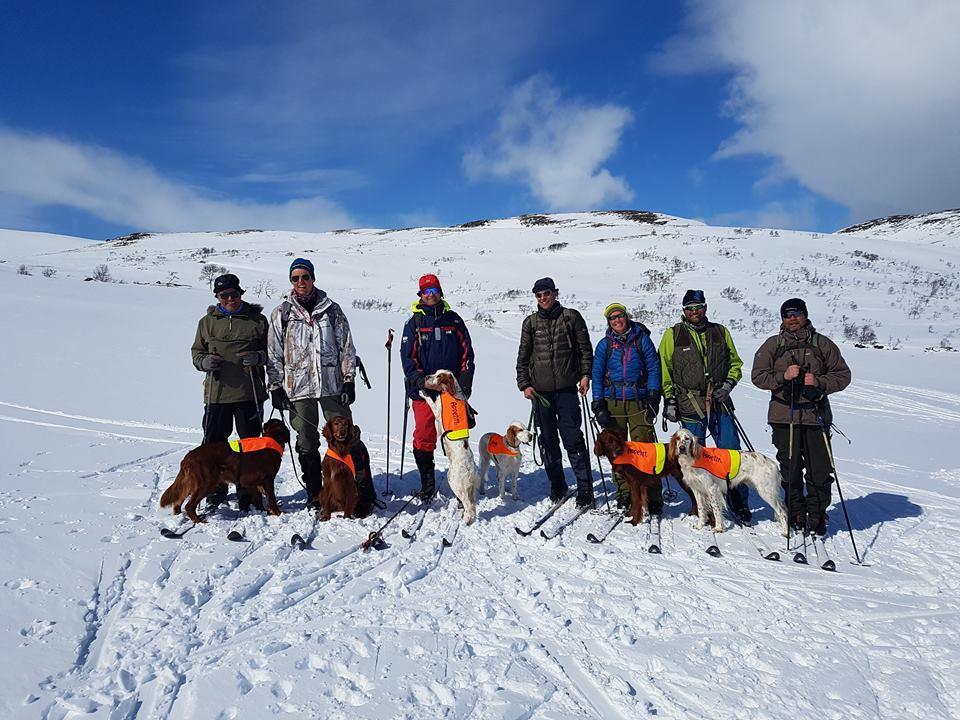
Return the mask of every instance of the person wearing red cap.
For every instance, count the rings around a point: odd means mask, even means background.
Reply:
[[[421,488],[419,495],[425,502],[436,493],[434,455],[437,442],[435,419],[430,407],[420,396],[426,376],[441,369],[450,370],[456,377],[467,399],[471,395],[474,372],[474,353],[471,339],[463,320],[444,299],[442,287],[436,275],[426,274],[419,278],[418,300],[411,307],[412,315],[404,327],[400,349],[407,395],[412,403],[415,421],[413,437],[414,457],[420,474]]]

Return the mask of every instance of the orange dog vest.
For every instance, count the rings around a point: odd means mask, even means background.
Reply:
[[[694,467],[705,469],[716,477],[723,479],[733,479],[739,474],[741,463],[741,452],[734,450],[703,447],[699,458],[695,460]]]
[[[325,455],[333,458],[347,465],[355,479],[356,476],[356,472],[353,459],[351,455],[342,456],[331,449],[327,448]]]
[[[283,454],[283,448],[277,441],[270,437],[253,437],[234,440],[229,442],[231,449],[236,452],[245,453],[254,452],[267,449],[272,450],[281,455]]]
[[[502,435],[493,433],[488,441],[487,452],[491,455],[496,455],[519,456],[520,454],[519,450],[513,449],[506,444]]]
[[[469,435],[467,406],[466,401],[455,398],[451,393],[443,392],[440,397],[441,403],[441,420],[444,436],[452,440],[467,439]]]
[[[662,472],[665,464],[666,454],[666,447],[663,443],[626,442],[624,452],[611,461],[616,465],[632,465],[641,472],[650,475],[656,475]]]

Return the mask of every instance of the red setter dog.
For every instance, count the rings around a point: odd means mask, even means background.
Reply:
[[[352,449],[354,442],[359,440],[359,431],[348,417],[334,416],[325,424],[322,433],[327,443],[328,449],[322,461],[322,487],[319,498],[322,510],[320,520],[328,521],[334,511],[341,511],[344,518],[353,518],[357,509],[359,498],[358,486],[359,474],[365,470],[357,466]]]
[[[274,481],[280,467],[283,447],[289,443],[290,438],[289,431],[281,421],[274,419],[263,424],[263,437],[254,440],[272,439],[279,449],[269,447],[252,451],[238,452],[231,448],[231,444],[226,442],[207,443],[192,450],[183,458],[178,475],[173,483],[163,494],[160,501],[160,507],[173,506],[174,515],[182,511],[196,524],[204,520],[196,514],[197,505],[219,486],[234,483],[238,489],[245,489],[255,497],[261,493],[267,497],[271,515],[281,515],[275,494]]]
[[[642,521],[648,506],[649,492],[662,492],[662,479],[667,476],[673,476],[690,497],[693,507],[692,514],[697,513],[696,500],[683,480],[677,455],[676,441],[672,439],[670,444],[662,447],[662,456],[659,464],[656,457],[651,457],[649,472],[644,471],[628,461],[631,447],[634,453],[650,452],[653,444],[641,443],[627,445],[625,436],[619,431],[613,428],[606,428],[597,436],[594,450],[596,457],[606,457],[613,465],[616,459],[616,466],[627,482],[630,489],[631,505],[631,524],[636,525]]]

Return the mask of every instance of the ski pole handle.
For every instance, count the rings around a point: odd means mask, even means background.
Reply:
[[[388,337],[385,346],[389,351],[392,347],[394,336],[394,329],[388,329]]]

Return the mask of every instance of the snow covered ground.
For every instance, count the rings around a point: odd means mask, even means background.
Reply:
[[[960,562],[954,546],[960,527],[960,468],[954,446],[960,426],[960,353],[938,350],[958,343],[956,242],[907,243],[869,232],[833,235],[713,227],[664,216],[587,214],[496,221],[474,227],[312,234],[265,232],[149,236],[106,243],[0,230],[0,298],[4,312],[0,402],[0,604],[0,718],[252,718],[274,716],[341,718],[770,718],[791,715],[838,718],[944,718],[960,716]],[[515,534],[547,506],[545,475],[527,459],[517,500],[482,499],[479,520],[444,550],[439,537],[454,507],[441,504],[413,542],[400,538],[401,516],[380,552],[353,551],[382,518],[324,523],[303,552],[289,546],[290,535],[310,530],[302,493],[286,457],[278,482],[281,518],[221,512],[177,542],[160,538],[158,528],[177,524],[157,503],[186,450],[199,441],[202,377],[189,362],[196,322],[213,296],[197,276],[203,263],[220,263],[239,275],[253,302],[257,283],[275,287],[260,299],[269,311],[278,301],[292,255],[314,258],[321,286],[344,306],[375,389],[359,389],[356,415],[372,455],[376,486],[385,484],[385,331],[401,328],[420,273],[438,271],[448,298],[470,324],[478,357],[474,401],[481,414],[475,436],[529,416],[512,371],[520,322],[533,305],[529,290],[536,276],[553,275],[563,301],[583,311],[598,339],[602,307],[614,299],[639,309],[658,341],[687,286],[706,289],[712,319],[734,325],[734,338],[748,363],[763,337],[776,331],[778,304],[792,294],[806,296],[814,325],[838,340],[856,379],[834,402],[836,421],[853,442],[835,441],[840,479],[864,566],[856,567],[839,504],[830,509],[831,550],[840,572],[761,559],[751,536],[733,529],[719,537],[722,558],[709,557],[680,500],[666,510],[660,557],[646,553],[646,529],[620,525],[602,546],[584,539],[610,523],[604,515],[586,515],[554,541]],[[391,487],[403,495],[418,485],[409,452],[399,480],[402,403],[398,362],[394,356],[390,457]],[[765,396],[745,382],[734,393],[753,444],[770,453]],[[762,545],[779,548],[770,511],[752,496]],[[879,349],[843,342],[844,326],[874,328]],[[117,282],[82,282],[102,263]],[[241,529],[246,542],[226,541],[229,529]]]

